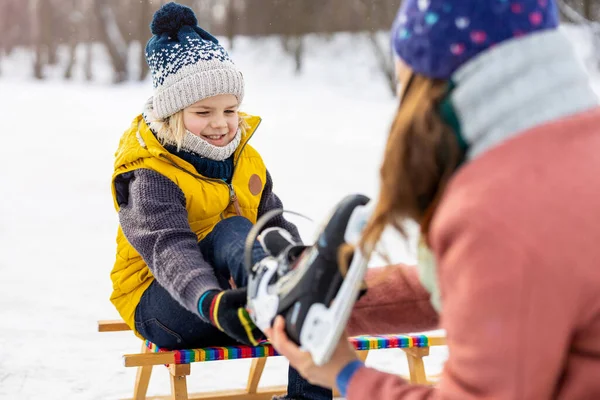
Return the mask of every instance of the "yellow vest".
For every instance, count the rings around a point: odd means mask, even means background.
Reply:
[[[135,118],[130,127],[122,136],[115,157],[114,172],[112,180],[112,191],[115,209],[119,210],[114,181],[117,176],[123,173],[141,168],[151,169],[165,176],[178,185],[185,195],[189,224],[199,241],[206,237],[220,220],[236,215],[241,215],[256,223],[258,208],[266,180],[266,168],[259,153],[247,143],[260,123],[260,118],[241,114],[250,127],[243,133],[241,142],[234,154],[234,171],[231,185],[219,180],[200,176],[191,164],[168,152],[160,143],[140,115]],[[142,258],[127,240],[119,226],[116,239],[117,245],[116,259],[111,275],[113,290],[110,299],[124,320],[136,335],[140,336],[135,329],[134,318],[136,307],[145,291],[155,278]]]

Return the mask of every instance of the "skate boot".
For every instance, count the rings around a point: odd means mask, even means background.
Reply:
[[[349,196],[339,203],[331,217],[319,235],[316,244],[306,248],[300,247],[301,252],[297,255],[298,246],[289,246],[276,258],[268,258],[252,268],[249,274],[248,295],[248,309],[257,326],[262,330],[269,328],[277,315],[282,315],[286,321],[286,332],[290,339],[310,352],[317,366],[327,362],[333,349],[345,327],[353,305],[357,298],[366,268],[366,261],[359,252],[355,251],[347,273],[343,276],[338,266],[338,250],[346,241],[346,233],[357,231],[356,222],[364,220],[356,217],[370,200],[366,197],[361,195]]]
[[[258,238],[258,240],[265,252],[274,257],[278,257],[285,250],[292,246],[298,245],[290,233],[283,228],[275,227],[270,227],[263,231]]]

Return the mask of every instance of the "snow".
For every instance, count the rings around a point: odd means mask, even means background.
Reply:
[[[21,49],[0,64],[0,104],[4,150],[0,162],[1,205],[0,210],[0,316],[0,399],[113,399],[131,396],[136,369],[123,367],[120,355],[139,351],[140,341],[129,332],[97,334],[96,320],[120,318],[108,300],[111,290],[109,274],[113,264],[117,221],[110,192],[113,155],[120,137],[151,92],[150,81],[110,86],[106,62],[93,65],[97,80],[85,83],[79,66],[73,82],[60,81],[58,69],[45,70],[50,79],[42,82],[31,81],[31,55]],[[293,75],[293,60],[281,53],[277,39],[254,40],[239,38],[231,55],[244,72],[247,84],[244,111],[261,115],[264,120],[251,143],[260,150],[275,182],[275,190],[288,209],[301,212],[319,222],[336,202],[349,193],[360,192],[373,197],[377,194],[379,161],[396,104],[377,68],[367,39],[349,35],[337,35],[330,41],[310,37],[303,75]],[[244,387],[248,360],[194,364],[188,383],[189,391]],[[382,350],[371,354],[367,363],[388,371],[406,373],[407,369],[400,350]],[[287,374],[286,361],[270,358],[261,384],[284,384]],[[414,262],[413,242],[403,244],[397,235],[387,234],[394,261]],[[150,383],[149,395],[169,393],[168,373],[158,365]],[[590,51],[584,32],[569,30],[587,67]],[[446,357],[446,349],[438,348],[425,360],[430,371],[439,372]],[[316,226],[299,222],[307,236],[313,232]],[[600,94],[600,79],[595,71],[595,86]],[[83,49],[78,49],[78,61],[83,58]],[[415,226],[408,228],[414,240]],[[107,60],[97,47],[94,52]]]

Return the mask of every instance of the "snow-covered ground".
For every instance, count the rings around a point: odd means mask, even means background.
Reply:
[[[114,259],[114,239],[117,223],[110,192],[113,155],[119,138],[151,92],[151,82],[108,85],[106,67],[102,64],[94,66],[99,78],[93,83],[59,81],[55,77],[43,82],[31,81],[30,55],[19,51],[0,65],[0,110],[3,153],[0,159],[0,254],[0,399],[113,399],[131,396],[136,370],[122,367],[121,354],[139,351],[140,342],[129,332],[98,334],[96,320],[119,318],[108,299],[111,291],[109,275]],[[367,40],[341,34],[328,43],[311,37],[303,75],[295,77],[291,60],[282,54],[275,39],[257,41],[241,38],[231,54],[244,72],[247,84],[244,111],[261,115],[264,121],[251,143],[261,152],[274,179],[276,191],[287,207],[320,221],[340,198],[355,191],[374,196],[377,192],[380,157],[396,103],[377,70]],[[192,390],[243,387],[248,360],[195,364],[187,386]],[[392,372],[407,372],[401,351],[386,350],[373,353],[367,363]],[[286,379],[286,362],[279,358],[268,361],[263,384],[283,384]],[[157,367],[148,394],[168,393],[169,385],[165,368]],[[446,356],[445,349],[435,349],[427,361],[431,372],[439,371]],[[398,240],[392,248],[395,260],[410,262],[415,259]],[[571,32],[584,59],[588,52],[583,34]],[[304,224],[307,233],[315,227]],[[600,78],[595,83],[600,94]]]

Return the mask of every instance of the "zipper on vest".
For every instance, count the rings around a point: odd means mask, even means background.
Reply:
[[[260,118],[257,125],[255,128],[250,134],[247,140],[243,144],[234,160],[234,164],[233,169],[231,180],[233,181],[233,176],[236,170],[238,163],[240,157],[245,147],[256,131],[260,125],[262,121]],[[232,184],[224,182],[229,186],[230,192],[230,204],[233,204],[237,215],[242,216],[241,209],[238,199]],[[223,212],[220,217],[223,219]]]
[[[163,154],[160,154],[160,157],[164,159],[169,162],[172,166],[186,173],[199,180],[210,181],[222,183],[228,185],[223,180],[219,179],[205,177],[201,175],[193,173],[180,166],[172,160],[167,156]]]
[[[233,175],[235,172],[240,157],[244,149],[259,127],[263,119],[259,119],[258,123],[255,128],[250,134],[248,138],[243,144],[234,160],[234,163],[232,175],[232,181],[233,179]]]
[[[238,201],[237,196],[233,187],[231,184],[226,184],[229,186],[230,192],[230,204],[233,204],[236,212],[238,216],[242,215],[240,206]]]
[[[234,189],[232,185],[224,181],[219,179],[209,178],[199,175],[193,173],[180,166],[176,163],[169,157],[163,154],[159,155],[170,163],[170,164],[184,172],[196,178],[196,179],[223,183],[229,187],[230,195],[230,205],[233,204],[237,215],[242,216],[241,209],[237,196]],[[231,180],[233,181],[233,176],[236,170],[238,163],[240,157],[245,147],[256,131],[260,125],[263,119],[259,119],[258,123],[254,130],[250,134],[247,140],[243,144],[234,160],[234,162]],[[223,219],[225,210],[221,214],[221,219]]]
[[[229,190],[230,197],[230,201],[229,205],[233,204],[235,209],[236,214],[240,216],[242,215],[241,210],[237,196],[234,189],[232,185],[220,179],[209,178],[194,174],[181,167],[178,165],[168,157],[162,154],[160,156],[167,160],[170,164],[184,172],[189,174],[197,179],[202,180],[217,182],[228,186]],[[225,209],[221,214],[221,219],[224,219],[224,215]]]

